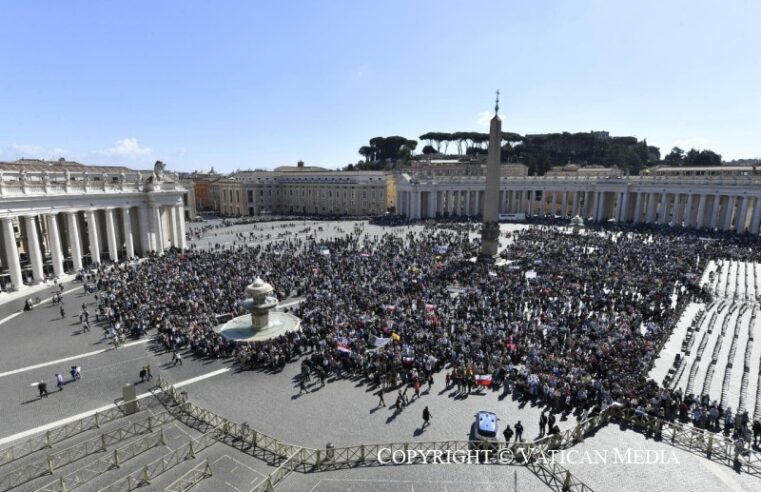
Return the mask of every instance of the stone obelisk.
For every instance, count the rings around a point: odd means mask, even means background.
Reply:
[[[501,153],[501,121],[498,115],[499,92],[498,90],[495,107],[495,114],[490,123],[490,134],[488,151],[485,187],[483,220],[481,234],[481,248],[479,258],[486,260],[492,259],[498,255],[499,239],[499,200]]]

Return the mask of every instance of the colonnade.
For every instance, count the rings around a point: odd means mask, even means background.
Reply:
[[[738,180],[731,186],[721,183],[706,182],[703,187],[691,183],[680,184],[676,181],[668,187],[635,179],[621,179],[614,183],[607,183],[603,180],[580,180],[570,183],[550,178],[512,179],[503,177],[499,198],[499,210],[501,214],[523,213],[527,216],[551,216],[570,217],[579,215],[587,220],[601,222],[607,221],[656,224],[758,234],[761,223],[761,188]],[[397,185],[397,213],[413,219],[453,216],[479,216],[483,213],[484,180],[479,183],[467,178],[458,183],[455,177],[444,183],[434,181],[401,183]]]
[[[137,206],[91,208],[80,210],[58,210],[21,212],[0,217],[0,258],[2,265],[0,272],[0,290],[17,289],[27,283],[34,284],[42,281],[49,275],[58,276],[66,272],[77,272],[86,266],[102,263],[106,259],[114,262],[154,252],[163,253],[167,247],[186,249],[186,238],[183,205],[179,203],[170,205],[154,203]]]

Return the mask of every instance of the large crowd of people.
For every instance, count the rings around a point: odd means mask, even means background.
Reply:
[[[746,236],[701,236],[647,226],[632,229],[602,228],[576,236],[556,227],[538,225],[513,233],[513,241],[503,252],[504,266],[471,260],[479,245],[469,238],[473,224],[449,222],[444,229],[429,223],[422,232],[397,228],[386,234],[369,236],[360,230],[321,243],[294,237],[279,243],[210,250],[171,251],[134,264],[124,264],[100,271],[94,280],[99,293],[99,313],[120,331],[136,336],[154,331],[158,344],[169,353],[186,348],[203,357],[234,357],[241,368],[277,370],[290,362],[300,362],[302,379],[358,376],[385,392],[432,382],[432,373],[445,370],[447,384],[465,393],[484,386],[540,401],[554,411],[600,408],[616,402],[665,418],[679,418],[686,403],[689,413],[707,403],[701,395],[684,395],[668,391],[648,379],[646,374],[688,301],[707,301],[711,294],[700,286],[701,273],[711,258],[760,261],[761,255]],[[294,313],[302,319],[302,329],[265,342],[235,345],[212,330],[223,319],[244,314],[240,304],[246,284],[260,276],[276,287],[279,299],[295,295],[303,298]]]

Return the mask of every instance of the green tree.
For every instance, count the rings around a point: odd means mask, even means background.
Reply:
[[[685,157],[684,152],[681,148],[675,146],[664,158],[670,165],[677,166],[681,166]]]

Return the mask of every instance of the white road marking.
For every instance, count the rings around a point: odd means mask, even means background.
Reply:
[[[102,349],[57,360],[38,364],[0,373],[0,378],[40,368],[58,364],[70,361],[84,358],[100,354],[105,352],[114,350],[112,347]],[[143,339],[121,345],[120,350],[122,349],[144,344],[150,342],[149,338]]]
[[[31,429],[0,439],[0,446],[16,440],[36,434],[91,416],[98,412],[102,412],[117,407],[114,403],[100,407],[56,421]],[[173,384],[174,388],[179,388],[206,379],[231,371],[230,368],[223,368],[203,375],[192,378]],[[136,396],[137,401],[152,395],[149,391]]]
[[[10,315],[0,321],[0,325],[18,316],[24,312],[23,309],[17,312]],[[78,289],[81,289],[81,287],[76,287],[65,291],[61,294],[64,296]],[[52,299],[52,295],[38,303],[32,305],[35,306],[39,306],[48,301]],[[8,300],[5,302],[11,302],[18,299],[14,299],[12,300]],[[0,304],[6,303],[1,300],[0,299]],[[30,293],[30,295],[34,293]]]

